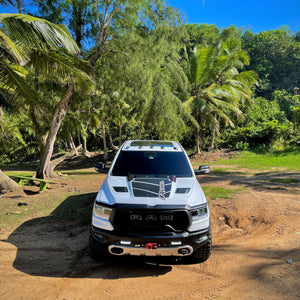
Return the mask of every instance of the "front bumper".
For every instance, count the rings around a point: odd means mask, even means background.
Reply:
[[[157,235],[142,235],[118,234],[100,229],[92,225],[91,228],[91,235],[95,242],[108,250],[111,254],[120,256],[121,255],[150,256],[186,256],[190,255],[198,248],[207,243],[209,235],[210,227],[203,230],[191,233],[185,232],[179,234]],[[154,244],[156,247],[152,249],[147,249],[147,244]]]

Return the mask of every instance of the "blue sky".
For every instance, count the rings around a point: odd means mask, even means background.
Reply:
[[[272,29],[277,29],[281,26],[288,25],[291,30],[296,34],[300,29],[300,0],[166,0],[170,5],[176,7],[185,14],[187,23],[200,23],[214,24],[220,28],[228,27],[232,24],[238,27],[249,29],[254,32],[266,31]],[[13,12],[0,6],[0,12]],[[30,2],[25,0],[23,3]]]
[[[182,12],[184,12],[188,23],[200,23],[214,24],[221,28],[227,27],[233,24],[237,27],[245,28],[257,33],[261,31],[266,31],[272,29],[277,29],[281,26],[286,25],[295,33],[300,30],[300,0],[168,0],[170,5],[176,7]]]

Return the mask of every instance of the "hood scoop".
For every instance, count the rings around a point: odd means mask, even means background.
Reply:
[[[132,190],[135,197],[136,197],[159,198],[163,200],[164,200],[170,196],[172,186],[172,182],[170,178],[168,177],[164,177],[160,178],[156,177],[138,177],[133,179],[131,182]]]

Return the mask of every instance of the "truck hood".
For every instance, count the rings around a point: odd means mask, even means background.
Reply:
[[[145,205],[151,208],[155,208],[157,206],[188,206],[193,207],[205,203],[206,199],[201,187],[195,177],[181,178],[166,176],[153,177],[145,176],[140,176],[131,178],[118,176],[107,176],[96,197],[96,201],[109,205],[120,204],[132,204]]]

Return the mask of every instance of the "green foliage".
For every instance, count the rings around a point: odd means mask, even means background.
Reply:
[[[299,108],[300,106],[300,95],[293,95],[285,90],[275,90],[272,95],[272,100],[276,101],[279,105],[281,110],[285,113],[286,117],[289,121],[293,121],[293,113],[295,108]]]
[[[300,43],[286,27],[275,30],[270,30],[266,32],[260,32],[259,34],[255,34],[248,30],[243,34],[243,48],[248,51],[251,59],[250,70],[254,70],[259,74],[260,80],[260,84],[257,90],[257,94],[266,98],[270,98],[273,91],[285,89],[292,93],[295,87],[300,87]]]
[[[297,94],[293,95],[292,95],[285,90],[279,91],[281,90],[277,90],[272,94],[273,98],[279,105],[281,109],[285,114],[287,119],[293,124],[293,132],[292,136],[290,139],[291,143],[299,144],[300,134],[300,95]],[[295,94],[299,90],[295,88]],[[287,140],[284,136],[285,140],[286,141]]]
[[[277,141],[283,141],[280,139],[290,140],[293,134],[293,128],[290,123],[285,117],[284,112],[280,110],[279,104],[275,101],[272,102],[260,97],[255,99],[251,106],[245,106],[242,108],[244,116],[244,121],[239,123],[235,129],[227,129],[224,133],[224,140],[223,145],[232,148],[240,150],[245,150],[249,147],[251,148],[260,146],[261,145],[269,146]]]
[[[182,24],[181,15],[162,0],[147,1],[143,0],[95,0],[64,0],[44,1],[34,0],[30,7],[24,3],[22,10],[41,15],[44,19],[22,14],[0,14],[0,108],[4,111],[0,115],[0,158],[7,161],[12,157],[29,159],[38,156],[36,136],[42,150],[55,109],[66,91],[66,82],[75,81],[75,87],[64,123],[58,133],[58,140],[55,146],[56,151],[67,149],[72,139],[77,144],[85,142],[95,151],[102,147],[103,124],[112,142],[112,146],[121,144],[126,139],[144,138],[181,140],[185,147],[192,148],[195,134],[199,149],[220,146],[244,150],[257,147],[281,150],[291,145],[299,145],[300,129],[300,102],[298,92],[300,73],[300,31],[295,35],[285,27],[256,34],[248,30],[243,34],[233,25],[220,31],[215,25],[201,24]],[[259,80],[255,96],[260,96],[253,103],[254,87]],[[66,24],[74,37],[75,42],[64,26],[55,24]],[[16,5],[15,1],[1,1],[5,3]],[[80,48],[80,57],[85,57],[88,62],[77,57]],[[89,76],[93,76],[94,86]]]
[[[202,145],[205,146],[205,131],[209,130],[213,135],[220,135],[220,129],[221,121],[224,126],[234,126],[230,113],[234,113],[241,118],[243,114],[239,108],[239,104],[246,101],[251,103],[252,88],[256,81],[256,73],[249,71],[239,72],[245,65],[249,64],[249,58],[247,53],[241,49],[241,39],[237,30],[233,27],[221,33],[218,46],[206,46],[200,45],[196,46],[193,56],[190,59],[190,67],[189,78],[191,85],[191,92],[192,96],[185,104],[191,108],[191,112],[200,127],[202,139]],[[210,146],[213,146],[213,138]]]
[[[186,24],[185,26],[189,35],[189,36],[186,43],[186,49],[188,57],[192,56],[192,53],[196,45],[213,46],[214,46],[218,43],[220,30],[217,26],[213,25],[205,24]]]
[[[156,27],[150,29],[139,27],[134,31],[128,32],[126,36],[117,38],[109,42],[109,51],[99,59],[96,67],[98,84],[101,93],[99,97],[99,105],[103,107],[102,118],[118,125],[122,122],[140,122],[141,126],[148,129],[152,134],[162,139],[178,139],[186,128],[183,119],[185,113],[180,99],[187,88],[187,79],[179,63],[179,51],[182,46],[184,31],[180,26],[173,26],[171,22],[175,22],[176,16],[172,17],[172,13],[165,11]]]
[[[0,105],[0,159],[1,163],[8,162],[13,158],[15,160],[30,160],[31,158],[35,158],[37,145],[35,141],[34,132],[31,126],[29,118],[28,118],[22,109],[20,114],[17,110],[17,107],[14,107],[14,110],[7,109],[5,105],[2,109]]]

